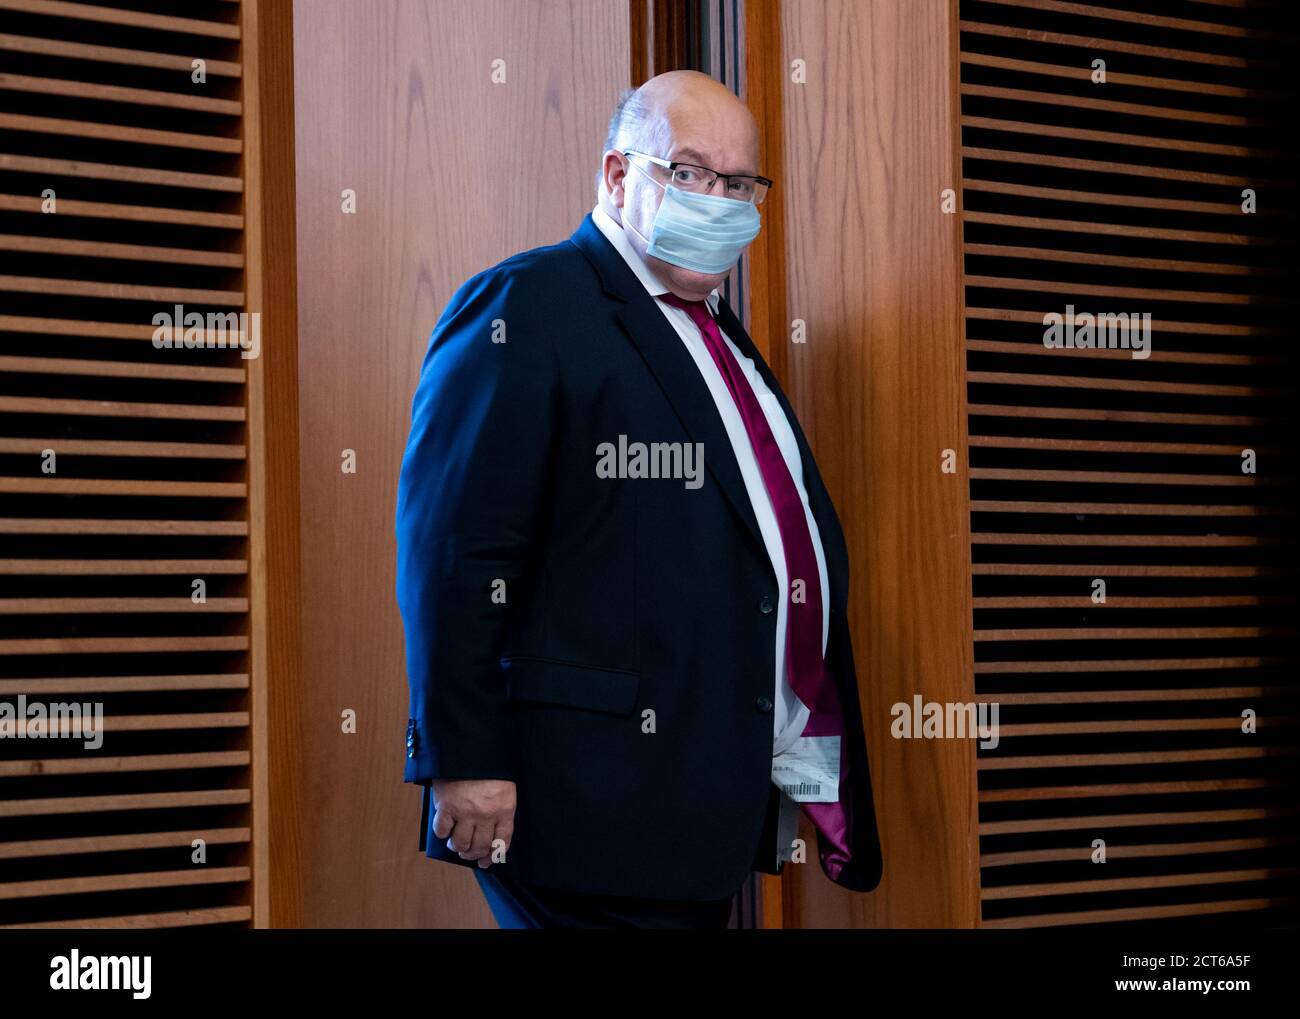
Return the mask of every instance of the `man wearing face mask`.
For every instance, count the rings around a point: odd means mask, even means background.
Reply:
[[[829,880],[860,893],[877,887],[882,863],[846,614],[848,563],[843,533],[802,431],[776,380],[717,289],[760,230],[762,200],[773,183],[760,173],[757,125],[742,102],[706,75],[680,70],[655,77],[619,102],[603,154],[596,206],[566,242],[521,253],[473,277],[456,292],[434,329],[417,388],[397,496],[398,598],[405,624],[411,709],[405,737],[405,780],[425,786],[419,848],[432,858],[472,868],[502,927],[726,927],[737,890],[753,870],[780,874],[787,862],[816,858]],[[800,810],[815,829],[815,849],[796,841]]]

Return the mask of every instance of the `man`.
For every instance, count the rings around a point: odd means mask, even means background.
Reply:
[[[398,493],[398,599],[405,623],[410,694],[405,781],[425,784],[420,848],[433,858],[472,867],[502,927],[726,927],[734,894],[754,869],[777,874],[795,854],[798,810],[813,821],[822,871],[845,888],[869,892],[881,879],[881,858],[846,615],[848,565],[843,533],[802,432],[773,375],[717,289],[759,229],[759,205],[771,182],[759,175],[757,126],[744,104],[702,73],[679,71],[656,76],[623,100],[613,118],[598,181],[598,205],[568,241],[518,254],[470,279],[457,291],[435,327],[418,383]]]

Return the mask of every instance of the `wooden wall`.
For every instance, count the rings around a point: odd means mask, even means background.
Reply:
[[[368,0],[312,0],[294,4],[304,651],[302,713],[296,730],[282,735],[303,747],[299,862],[304,874],[301,922],[308,926],[493,926],[471,873],[425,859],[418,851],[419,788],[401,782],[407,700],[401,625],[394,598],[394,513],[396,484],[417,373],[433,324],[455,288],[469,276],[519,250],[566,238],[594,203],[593,180],[617,90],[628,86],[630,31],[627,5],[599,0],[520,4],[511,0]],[[341,715],[350,708],[357,713],[357,734],[341,734]],[[356,214],[341,211],[344,188],[356,191]],[[344,450],[355,451],[356,474],[341,471]],[[505,83],[492,83],[493,61],[505,60]]]
[[[850,614],[884,857],[883,883],[869,897],[841,891],[813,865],[786,869],[786,924],[802,926],[937,927],[975,926],[978,914],[974,746],[962,740],[897,740],[890,738],[891,706],[920,694],[927,702],[972,701],[964,376],[958,218],[941,210],[941,190],[957,186],[956,5],[943,0],[780,0],[779,53],[750,54],[749,81],[772,75],[770,61],[779,58],[783,125],[780,188],[784,205],[785,322],[804,321],[807,341],[799,345],[772,324],[771,354],[812,444],[846,530],[851,558]],[[943,452],[954,450],[956,473],[941,472]],[[804,61],[806,82],[795,82],[796,61]]]

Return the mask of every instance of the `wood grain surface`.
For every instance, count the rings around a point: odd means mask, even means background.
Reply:
[[[968,927],[977,923],[978,905],[974,747],[962,740],[895,740],[889,736],[890,706],[919,694],[927,701],[970,701],[972,693],[964,393],[959,218],[941,212],[941,190],[957,187],[956,7],[947,0],[784,0],[781,5],[784,132],[783,181],[788,319],[806,322],[806,343],[773,335],[773,361],[786,364],[784,378],[844,525],[851,557],[850,616],[884,862],[882,885],[868,896],[840,890],[821,873],[813,848],[808,866],[787,869],[789,924],[808,927]],[[944,449],[955,452],[957,473],[940,472]],[[805,62],[806,84],[791,80],[796,59]],[[801,833],[812,847],[813,832],[805,819]]]
[[[304,745],[303,922],[309,926],[494,926],[471,872],[425,859],[417,850],[420,792],[402,781],[407,698],[402,629],[394,594],[394,518],[396,485],[418,370],[433,324],[457,286],[473,274],[521,250],[566,239],[595,201],[594,182],[609,116],[631,66],[628,6],[599,0],[526,4],[505,0],[378,1],[312,0],[295,4],[295,45],[304,662],[305,694],[297,731],[284,735]],[[356,710],[358,734],[341,734],[341,712]],[[356,214],[340,212],[345,187],[356,190]],[[341,455],[355,450],[357,474],[341,473]],[[505,60],[505,84],[492,82],[493,60]]]

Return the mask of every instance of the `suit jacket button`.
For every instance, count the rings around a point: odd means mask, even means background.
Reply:
[[[760,696],[756,699],[755,706],[759,712],[765,714],[771,712],[773,705],[773,701],[766,696]]]
[[[759,610],[764,614],[769,614],[773,612],[775,607],[772,599],[768,596],[764,594],[759,603]]]

